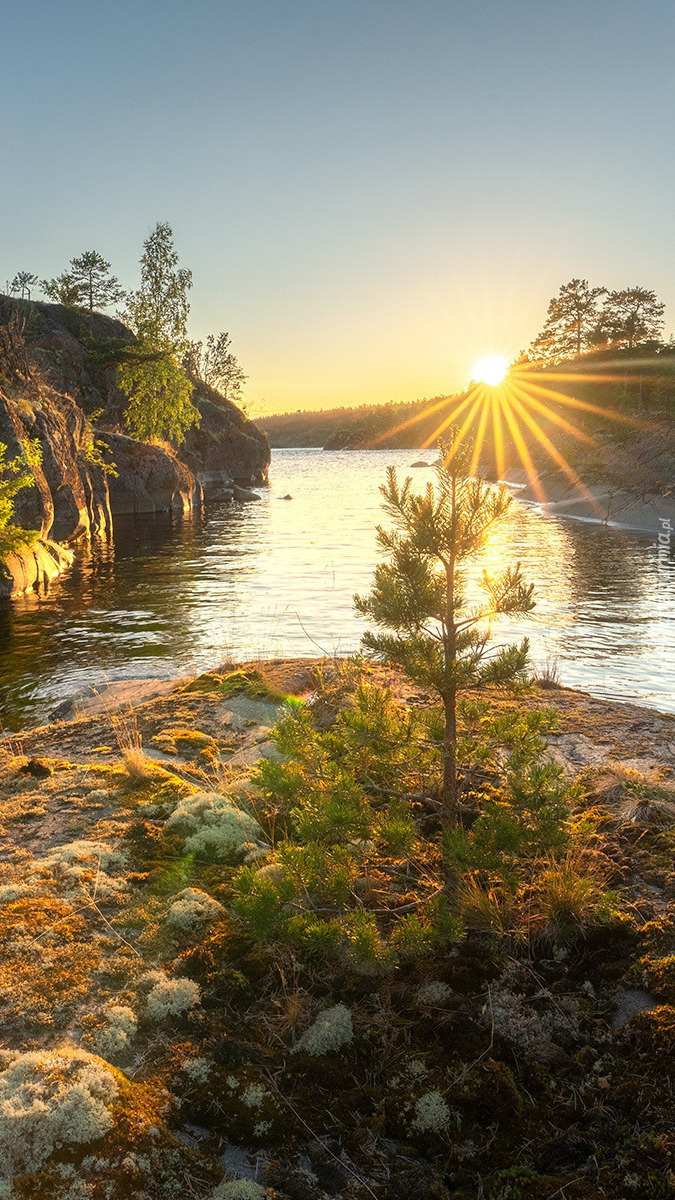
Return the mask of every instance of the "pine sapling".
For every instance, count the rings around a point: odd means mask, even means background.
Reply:
[[[512,499],[504,486],[494,486],[469,475],[471,449],[455,442],[441,445],[435,485],[430,482],[422,494],[414,493],[410,476],[400,486],[395,468],[388,468],[386,484],[381,487],[384,508],[394,524],[391,530],[378,526],[376,539],[387,560],[377,565],[370,595],[355,597],[356,609],[384,632],[365,632],[363,646],[384,661],[401,668],[414,682],[432,689],[441,697],[444,713],[442,805],[445,825],[456,825],[459,814],[459,788],[457,746],[457,702],[462,693],[492,683],[507,683],[521,675],[527,662],[528,640],[501,647],[491,647],[490,621],[499,615],[525,615],[534,608],[533,585],[524,583],[519,563],[492,574],[484,570],[480,584],[482,600],[473,604],[466,596],[466,566],[484,547],[494,527],[505,517]]]

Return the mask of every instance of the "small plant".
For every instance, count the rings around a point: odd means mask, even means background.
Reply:
[[[606,918],[612,911],[612,894],[606,891],[606,875],[593,860],[571,850],[561,861],[551,860],[542,863],[533,880],[530,919],[533,929],[554,940],[564,942],[573,941],[588,928]]]
[[[559,659],[546,659],[538,668],[535,674],[534,679],[535,683],[540,687],[544,689],[556,689],[561,687]]]
[[[135,714],[131,708],[127,711],[111,715],[111,721],[129,780],[135,784],[142,784],[152,778],[156,772],[156,767],[146,756],[142,748],[142,741]]]

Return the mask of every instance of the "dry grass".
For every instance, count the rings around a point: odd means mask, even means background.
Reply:
[[[142,748],[142,740],[138,727],[136,715],[133,709],[129,709],[111,716],[111,721],[127,775],[131,782],[140,784],[152,778],[156,770],[155,764],[146,756]]]

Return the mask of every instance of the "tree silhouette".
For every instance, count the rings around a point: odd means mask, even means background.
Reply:
[[[38,277],[29,271],[19,271],[12,280],[9,286],[10,295],[17,295],[22,299],[26,299],[30,300],[31,288],[38,285]]]
[[[560,287],[558,294],[549,301],[547,319],[543,328],[532,343],[531,354],[538,359],[554,360],[580,354],[592,345],[598,321],[598,302],[600,297],[606,294],[607,289],[601,287],[591,288],[587,280],[575,278]]]
[[[596,328],[594,340],[597,345],[606,345],[632,350],[636,345],[653,340],[659,340],[663,331],[665,305],[658,301],[655,291],[636,286],[631,288],[610,292],[606,297]]]

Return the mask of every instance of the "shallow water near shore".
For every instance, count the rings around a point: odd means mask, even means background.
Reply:
[[[73,569],[44,596],[27,595],[0,612],[0,715],[4,729],[16,730],[46,719],[60,701],[86,687],[120,679],[169,677],[211,668],[228,658],[316,656],[357,650],[364,625],[352,610],[352,593],[368,589],[376,559],[375,526],[382,518],[378,488],[390,462],[405,472],[420,456],[414,451],[327,452],[303,449],[274,451],[269,489],[261,489],[262,501],[245,505],[211,504],[207,513],[188,517],[151,517],[117,520],[115,546],[97,545],[79,551]],[[495,641],[529,635],[534,663],[557,660],[561,682],[607,698],[632,701],[675,713],[675,544],[668,557],[658,553],[653,537],[555,517],[516,501],[480,562],[491,569],[521,560],[526,578],[535,584],[537,607],[530,619],[500,624]],[[424,468],[409,471],[420,488],[434,474]]]

